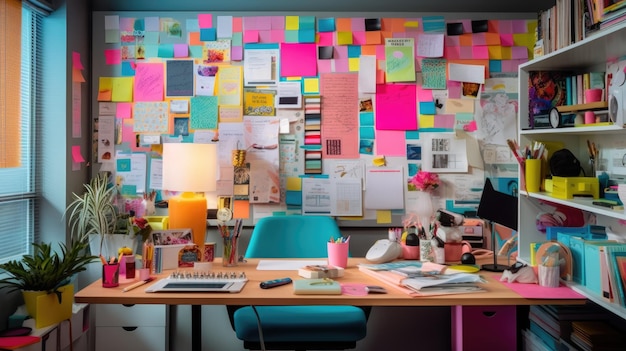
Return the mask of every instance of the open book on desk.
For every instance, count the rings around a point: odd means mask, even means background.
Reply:
[[[393,288],[410,296],[416,297],[455,294],[483,292],[487,291],[479,285],[484,282],[479,275],[468,273],[434,274],[426,272],[420,274],[416,272],[409,274],[396,270],[376,270],[368,268],[366,265],[359,265],[359,270],[364,273],[377,279]]]

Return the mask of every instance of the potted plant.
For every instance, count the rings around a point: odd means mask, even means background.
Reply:
[[[23,295],[26,308],[30,316],[35,319],[37,329],[71,317],[72,311],[73,296],[74,288],[70,281],[74,275],[85,270],[87,265],[99,257],[85,253],[89,243],[85,241],[72,241],[69,246],[63,243],[59,244],[60,248],[60,254],[52,249],[52,245],[47,243],[34,243],[34,252],[23,256],[21,260],[13,260],[0,265],[0,269],[5,271],[9,276],[0,280],[0,289],[7,288],[13,290],[21,290]]]

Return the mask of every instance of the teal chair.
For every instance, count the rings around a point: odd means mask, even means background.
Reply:
[[[366,336],[366,325],[370,310],[369,307],[315,305],[317,306],[255,306],[260,322],[265,349],[270,350],[339,350],[356,348],[356,342]],[[327,243],[331,237],[336,238],[342,236],[334,218],[323,216],[278,216],[261,218],[253,229],[250,242],[245,254],[245,258],[327,258]],[[246,349],[261,350],[257,317],[252,306],[227,306],[231,323],[238,339],[242,340]]]

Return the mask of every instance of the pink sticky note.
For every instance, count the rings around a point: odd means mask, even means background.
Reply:
[[[257,33],[259,34],[259,42],[262,43],[269,43],[273,42],[271,34],[273,32],[270,30],[261,30]]]
[[[423,89],[422,86],[416,86],[417,101],[422,102],[432,102],[433,100],[432,90],[430,89]]]
[[[320,74],[323,73],[328,73],[332,72],[332,60],[318,60],[318,70]]]
[[[447,59],[454,60],[461,59],[461,47],[459,46],[448,46],[444,48],[445,56]]]
[[[285,28],[285,17],[283,16],[272,16],[271,19],[271,29],[274,30],[284,30]]]
[[[345,59],[338,59],[332,60],[334,63],[334,72],[349,72],[349,61],[346,57]]]
[[[335,46],[334,49],[334,56],[332,56],[336,59],[347,59],[348,57],[348,47],[346,46]]]
[[[121,17],[119,21],[120,31],[132,32],[134,28],[134,26],[135,18],[129,17]]]
[[[81,62],[81,57],[80,53],[76,52],[73,52],[72,55],[72,68],[75,69],[81,70],[84,69],[84,68]]]
[[[353,44],[356,45],[365,45],[366,43],[366,38],[365,31],[360,31],[356,32],[357,31],[353,32]]]
[[[473,49],[472,58],[475,59],[489,59],[489,55],[488,48],[487,46],[474,46]]]
[[[514,45],[514,41],[513,34],[500,34],[500,36],[501,46],[505,46],[509,47]]]
[[[175,58],[188,57],[189,55],[189,49],[187,44],[185,43],[176,43],[178,44],[174,44],[174,56]]]
[[[243,42],[246,43],[258,43],[259,39],[259,32],[256,30],[246,30],[244,31]]]
[[[499,20],[498,23],[498,33],[503,34],[512,34],[513,32],[513,25],[511,20]]]
[[[527,33],[528,31],[527,24],[526,20],[514,20],[513,19],[512,24],[513,33]]]
[[[155,101],[162,101],[164,96],[164,68],[163,63],[138,63],[135,73],[134,86],[134,102]]]
[[[380,130],[376,129],[376,139],[375,146],[377,155],[394,156],[406,156],[406,140],[405,131],[399,130]]]
[[[461,96],[461,82],[455,81],[447,81],[448,97],[448,98],[455,99],[459,99]]]
[[[235,46],[231,47],[231,59],[234,61],[241,61],[243,58],[243,47],[241,46]]]
[[[321,46],[330,46],[334,44],[333,40],[334,38],[334,32],[319,32],[317,34],[319,38],[318,45]]]
[[[444,45],[447,46],[460,46],[460,36],[445,36],[444,39]]]
[[[486,37],[485,33],[473,33],[472,36],[472,44],[475,45],[486,45]]]
[[[472,132],[477,130],[477,125],[475,120],[472,121],[466,124],[463,128],[463,130],[468,132]]]
[[[76,145],[72,146],[72,161],[78,163],[85,162],[85,160],[82,155],[81,153],[81,149],[79,145]]]
[[[198,24],[199,28],[203,29],[204,28],[212,28],[212,15],[210,14],[198,14]]]
[[[516,46],[512,47],[512,59],[527,59],[528,57],[528,50],[526,47],[520,46]]]
[[[276,43],[283,43],[285,40],[285,31],[283,30],[271,30],[271,42]]]
[[[132,116],[132,103],[131,103],[119,102],[121,103],[117,103],[116,110],[116,118],[124,119],[127,118],[131,118]]]
[[[385,60],[386,55],[385,54],[385,45],[376,45],[376,56],[377,60]]]
[[[105,60],[106,64],[110,65],[114,65],[121,64],[121,50],[119,49],[106,49],[105,52]]]
[[[417,129],[417,110],[416,85],[388,84],[384,85],[378,85],[376,95],[376,124],[377,130],[413,130]]]
[[[461,46],[460,49],[460,58],[463,59],[472,59],[473,57],[473,47],[471,46]]]
[[[472,33],[472,29],[471,20],[467,19],[459,21],[463,24],[463,29],[464,33]]]
[[[280,50],[281,60],[280,77],[300,76],[317,76],[317,46],[313,43],[308,44],[300,43],[280,43]]]
[[[437,128],[445,128],[452,129],[454,128],[455,120],[455,116],[451,114],[447,114],[445,115],[435,115],[434,118],[434,127]]]
[[[233,32],[241,32],[243,31],[242,18],[240,17],[233,17]]]
[[[365,19],[361,17],[353,17],[355,18],[351,18],[351,27],[353,31],[365,31]]]

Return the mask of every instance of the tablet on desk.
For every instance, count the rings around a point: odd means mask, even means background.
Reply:
[[[234,293],[240,292],[246,284],[247,280],[215,280],[199,278],[180,279],[174,278],[166,278],[160,280],[145,290],[147,292],[211,292]]]

